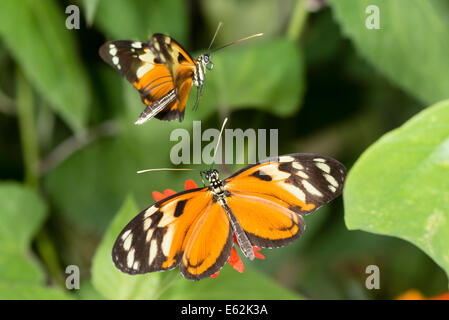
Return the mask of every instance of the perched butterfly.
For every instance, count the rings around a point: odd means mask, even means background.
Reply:
[[[120,72],[139,91],[143,103],[147,106],[134,124],[142,124],[153,117],[163,120],[170,121],[176,119],[183,120],[188,97],[193,85],[197,86],[197,96],[194,109],[198,106],[199,99],[203,92],[206,69],[211,70],[213,66],[209,53],[201,54],[195,61],[190,55],[179,43],[169,36],[157,33],[152,35],[148,42],[121,40],[107,42],[100,47],[99,54],[103,60]],[[258,34],[235,41],[219,49],[250,38],[262,35]],[[215,38],[219,28],[218,27],[211,44]]]
[[[188,279],[199,280],[214,274],[222,268],[231,253],[234,233],[242,251],[247,258],[254,259],[254,252],[252,246],[267,248],[281,247],[300,237],[305,228],[304,215],[312,212],[341,194],[346,176],[346,169],[340,162],[328,157],[312,154],[290,154],[269,159],[243,169],[224,180],[220,180],[218,171],[213,169],[201,172],[211,185],[178,193],[156,203],[143,211],[128,224],[119,235],[112,250],[112,258],[117,268],[126,273],[139,274],[172,269],[179,265],[181,273]]]

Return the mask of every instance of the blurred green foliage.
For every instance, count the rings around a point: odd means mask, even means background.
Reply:
[[[73,1],[4,0],[0,2],[0,242],[0,298],[19,299],[146,299],[150,298],[171,299],[298,299],[302,298],[355,299],[392,298],[413,287],[430,296],[447,289],[447,278],[440,266],[448,272],[447,247],[449,195],[447,185],[448,102],[433,106],[404,123],[430,104],[449,98],[448,58],[449,5],[443,0],[359,0],[334,0],[315,12],[308,9],[315,0],[148,0],[80,0],[81,30],[67,30],[65,8]],[[244,261],[246,270],[242,275],[226,265],[216,279],[206,279],[198,283],[183,279],[178,270],[135,277],[123,274],[114,268],[110,254],[115,237],[128,220],[153,202],[151,191],[170,188],[180,192],[187,178],[199,179],[190,172],[161,172],[137,176],[136,171],[144,168],[171,167],[170,150],[176,142],[168,140],[173,129],[182,128],[192,131],[192,120],[202,120],[202,129],[219,127],[224,117],[229,116],[229,128],[279,128],[279,153],[312,152],[330,155],[343,162],[350,171],[343,202],[340,198],[306,218],[307,230],[301,239],[283,249],[263,250],[266,260]],[[152,120],[139,128],[132,124],[144,107],[135,89],[98,57],[98,49],[104,41],[121,39],[146,40],[154,31],[171,35],[196,57],[207,47],[219,20],[225,22],[214,47],[253,33],[264,32],[265,36],[213,53],[214,70],[207,72],[205,92],[197,112],[191,110],[196,93],[190,95],[184,123]],[[70,292],[64,288],[64,271],[67,264],[81,267],[81,290]],[[374,263],[381,269],[381,290],[365,289],[365,267]],[[380,8],[380,30],[365,29],[366,5],[375,4]],[[222,175],[230,174],[242,165],[222,166]]]

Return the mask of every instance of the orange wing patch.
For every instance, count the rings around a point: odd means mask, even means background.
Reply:
[[[210,276],[220,270],[230,255],[233,242],[233,238],[229,220],[223,208],[217,202],[211,204],[207,211],[199,217],[194,225],[190,229],[186,237],[185,250],[180,268],[181,273],[188,279],[197,280]]]
[[[304,230],[304,221],[302,216],[288,209],[287,203],[282,203],[276,198],[271,196],[253,195],[238,193],[232,193],[227,199],[228,204],[247,236],[253,246],[269,248],[282,246],[301,236]]]

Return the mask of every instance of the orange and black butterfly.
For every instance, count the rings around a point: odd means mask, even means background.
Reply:
[[[242,169],[224,180],[220,180],[218,171],[213,169],[202,172],[211,185],[178,193],[156,203],[143,211],[130,222],[119,235],[112,250],[112,258],[117,268],[126,273],[137,274],[173,269],[178,266],[186,279],[199,280],[212,275],[221,269],[231,253],[234,233],[242,251],[247,258],[254,259],[254,252],[252,246],[267,248],[281,247],[300,237],[305,228],[304,216],[312,212],[341,194],[346,176],[346,169],[340,162],[328,157],[312,154],[290,154],[269,159]]]
[[[210,59],[210,53],[201,54],[195,61],[190,55],[179,43],[169,36],[157,33],[152,35],[148,42],[143,42],[123,40],[107,42],[100,47],[99,54],[103,60],[120,72],[139,91],[143,103],[147,106],[134,124],[142,124],[153,117],[163,120],[170,121],[176,119],[183,120],[188,97],[193,85],[197,86],[197,96],[194,109],[198,106],[199,99],[202,94],[204,86],[205,72],[213,68],[213,64]],[[242,41],[261,34],[238,40],[220,48]],[[218,31],[217,29],[211,45]]]

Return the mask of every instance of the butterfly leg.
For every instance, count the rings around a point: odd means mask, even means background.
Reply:
[[[198,109],[199,101],[202,94],[202,89],[204,85],[200,85],[202,86],[198,86],[197,89],[196,100],[192,110],[195,111]]]

